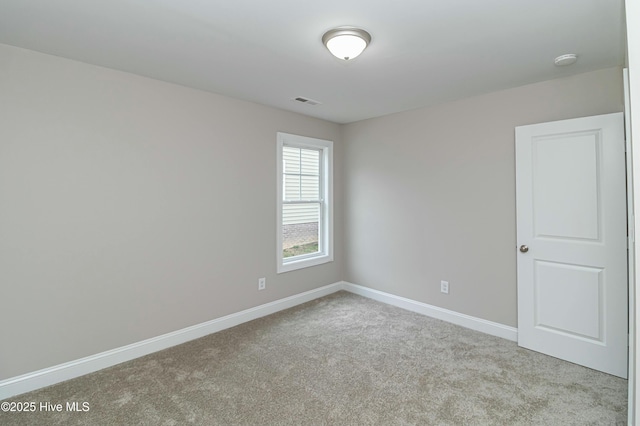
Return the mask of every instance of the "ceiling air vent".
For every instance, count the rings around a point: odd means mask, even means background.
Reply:
[[[309,98],[301,97],[297,97],[292,100],[309,105],[313,105],[313,106],[321,104],[321,102]]]

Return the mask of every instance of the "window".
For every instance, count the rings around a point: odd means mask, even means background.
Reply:
[[[332,154],[333,142],[283,133],[277,133],[277,172],[278,178],[277,201],[277,269],[280,273],[333,261]]]

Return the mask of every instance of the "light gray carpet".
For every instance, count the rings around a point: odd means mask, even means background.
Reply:
[[[626,425],[627,381],[520,348],[514,343],[446,323],[344,292],[340,292],[276,314],[89,375],[17,397],[9,400],[61,403],[72,401],[89,402],[89,412],[35,413],[0,413],[0,425],[178,425],[189,424],[212,425],[344,424],[495,425]]]

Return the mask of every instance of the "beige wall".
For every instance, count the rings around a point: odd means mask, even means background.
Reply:
[[[623,107],[621,69],[613,68],[493,93],[429,108],[406,112],[346,125],[342,130],[342,139],[345,143],[344,166],[346,281],[358,284],[506,325],[516,326],[516,242],[514,126],[621,111]],[[440,280],[450,281],[450,295],[440,294]]]
[[[480,96],[456,102],[341,126],[304,116],[128,74],[11,47],[0,45],[0,310],[0,380],[105,351],[345,279],[347,281],[516,327],[514,126],[623,110],[620,69],[609,69]],[[335,141],[335,259],[332,263],[279,275],[275,274],[275,132],[280,131]],[[450,281],[451,293],[447,296],[438,293],[441,278]],[[267,291],[257,292],[257,277],[267,276]]]
[[[128,74],[3,45],[0,49],[0,380],[129,344],[341,280],[342,276],[342,148],[337,124]],[[276,180],[275,171],[277,130],[335,141],[336,261],[322,266],[276,275]],[[257,278],[267,276],[267,291],[257,292]]]

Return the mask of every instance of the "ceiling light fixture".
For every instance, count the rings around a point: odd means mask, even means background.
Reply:
[[[577,61],[577,55],[575,54],[564,54],[566,55],[562,55],[555,58],[554,62],[556,66],[565,66],[573,64]]]
[[[333,55],[342,60],[349,60],[354,58],[361,54],[371,41],[371,37],[369,33],[361,29],[349,27],[343,27],[330,30],[325,33],[322,38],[322,42]]]

